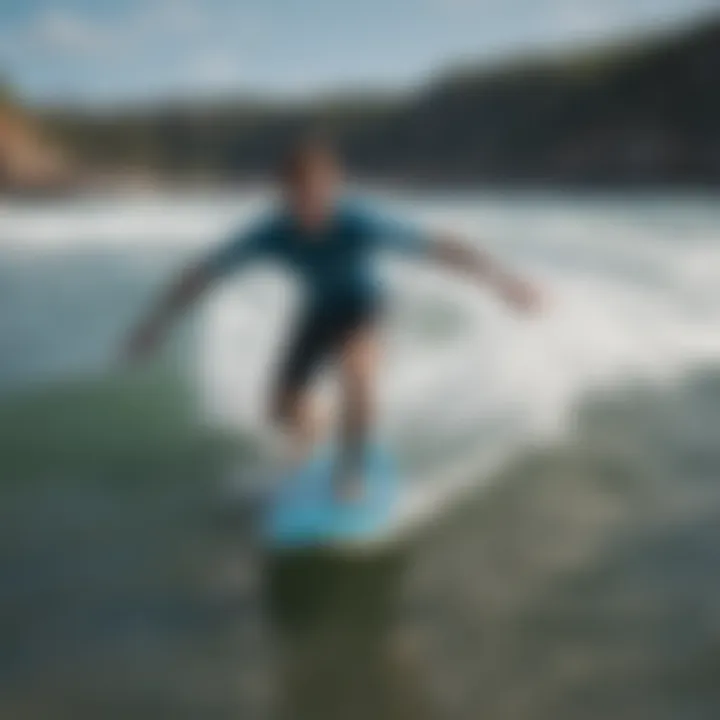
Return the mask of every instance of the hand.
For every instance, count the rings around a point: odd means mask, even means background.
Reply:
[[[527,313],[535,313],[542,309],[542,296],[538,288],[531,283],[515,278],[507,278],[501,283],[500,290],[501,294],[508,304],[512,306],[516,310]]]
[[[148,323],[138,327],[131,335],[124,349],[124,358],[127,362],[134,363],[140,362],[146,360],[155,350],[159,342],[161,333],[159,327],[153,323]]]

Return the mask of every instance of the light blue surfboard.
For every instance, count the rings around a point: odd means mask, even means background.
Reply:
[[[372,544],[386,535],[392,525],[398,504],[400,484],[396,468],[389,454],[375,443],[366,450],[363,471],[364,487],[363,496],[350,502],[337,499],[333,486],[333,474],[336,467],[334,450],[328,447],[320,451],[288,477],[283,479],[268,503],[262,529],[266,545],[273,549],[288,550],[328,546],[361,547]]]

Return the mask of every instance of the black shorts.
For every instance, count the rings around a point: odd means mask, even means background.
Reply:
[[[340,350],[345,342],[356,332],[378,322],[381,312],[381,302],[374,300],[366,300],[362,302],[354,302],[346,307],[326,309],[311,309],[304,312],[296,323],[295,329],[291,334],[291,340],[280,364],[276,388],[282,394],[302,389],[311,381],[314,374],[324,362]]]

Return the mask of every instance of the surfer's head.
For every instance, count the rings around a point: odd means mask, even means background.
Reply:
[[[324,138],[313,136],[308,138],[304,138],[292,145],[285,155],[280,168],[280,177],[285,197],[292,211],[301,223],[310,227],[316,227],[323,224],[332,211],[335,200],[342,184],[343,176],[342,162],[337,151],[329,141]]]

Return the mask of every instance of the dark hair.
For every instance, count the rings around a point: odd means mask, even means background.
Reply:
[[[325,136],[314,134],[305,136],[294,141],[286,150],[280,162],[279,174],[283,180],[293,180],[309,165],[317,161],[324,162],[340,167],[342,163],[340,154],[333,142]]]

